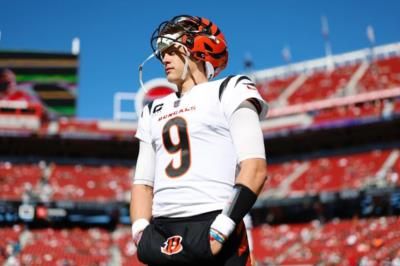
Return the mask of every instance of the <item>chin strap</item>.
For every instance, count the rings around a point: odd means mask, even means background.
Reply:
[[[157,50],[148,56],[139,66],[139,80],[141,88],[137,93],[135,103],[135,109],[141,111],[143,108],[143,102],[140,100],[137,99],[141,99],[143,95],[145,95],[147,91],[147,89],[144,85],[143,80],[143,67],[145,64],[147,62],[154,57],[158,55],[159,51]]]
[[[158,55],[159,51],[158,50],[154,52],[147,57],[142,63],[142,64],[139,65],[139,81],[142,89],[144,92],[146,88],[145,87],[143,81],[143,67],[149,60]]]
[[[182,47],[183,47],[185,51],[184,62],[184,67],[182,72],[181,79],[182,81],[185,80],[189,70],[189,59],[190,53],[186,46],[182,45]]]

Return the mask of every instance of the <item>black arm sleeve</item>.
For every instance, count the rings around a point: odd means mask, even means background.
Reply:
[[[258,196],[251,190],[247,186],[240,184],[236,184],[233,191],[232,200],[230,204],[226,206],[222,213],[230,218],[237,224],[241,222],[243,218],[250,210],[256,201]]]

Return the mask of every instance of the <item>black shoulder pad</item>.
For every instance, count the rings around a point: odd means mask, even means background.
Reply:
[[[221,102],[222,95],[227,86],[229,82],[234,76],[235,75],[231,75],[227,77],[221,84],[219,88],[219,99]]]

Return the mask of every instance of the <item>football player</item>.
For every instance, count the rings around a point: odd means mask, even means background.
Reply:
[[[181,15],[160,24],[151,38],[153,53],[162,63],[168,80],[177,86],[179,91],[145,105],[139,120],[136,136],[140,141],[139,152],[132,189],[131,205],[132,235],[137,248],[138,259],[147,265],[224,265],[228,266],[250,265],[249,250],[243,218],[253,205],[264,184],[266,177],[266,163],[263,136],[259,120],[265,117],[268,108],[252,81],[247,76],[230,76],[220,80],[210,81],[226,67],[228,60],[227,44],[224,35],[216,25],[206,18]]]

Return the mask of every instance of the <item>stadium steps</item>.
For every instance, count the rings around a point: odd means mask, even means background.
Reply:
[[[398,150],[393,150],[389,155],[386,160],[382,165],[381,169],[378,171],[374,181],[373,181],[377,186],[382,187],[387,185],[387,180],[386,182],[385,178],[389,170],[393,167],[400,156],[400,151]]]
[[[29,241],[32,237],[32,233],[28,230],[23,230],[21,234],[19,236],[19,242],[21,246],[21,250],[22,249],[27,245]]]
[[[281,94],[278,98],[272,105],[274,107],[287,105],[287,101],[290,96],[299,88],[300,88],[307,79],[309,76],[306,74],[300,74]]]
[[[309,170],[310,165],[309,162],[303,162],[292,174],[288,176],[288,178],[284,181],[280,187],[281,193],[283,193],[278,196],[282,197],[286,197],[288,196],[291,189],[291,184],[295,181],[301,176],[308,170]]]
[[[363,61],[360,65],[356,71],[350,79],[348,83],[345,87],[344,94],[344,96],[355,95],[357,92],[357,85],[360,80],[364,75],[366,71],[367,71],[369,67],[369,63],[367,61]]]
[[[111,245],[109,252],[110,250],[110,259],[107,265],[110,266],[118,266],[122,265],[122,258],[120,250],[117,246],[118,245],[113,245],[112,247]]]
[[[269,198],[267,197],[280,198],[285,197],[289,194],[291,186],[291,184],[305,172],[309,169],[309,162],[303,162],[300,166],[293,171],[279,186],[277,189],[268,191],[264,193],[263,192],[262,198]]]
[[[283,263],[287,257],[291,254],[295,252],[301,248],[301,244],[297,243],[295,243],[285,251],[279,255],[277,256],[276,261],[280,265],[284,265],[284,263]]]

